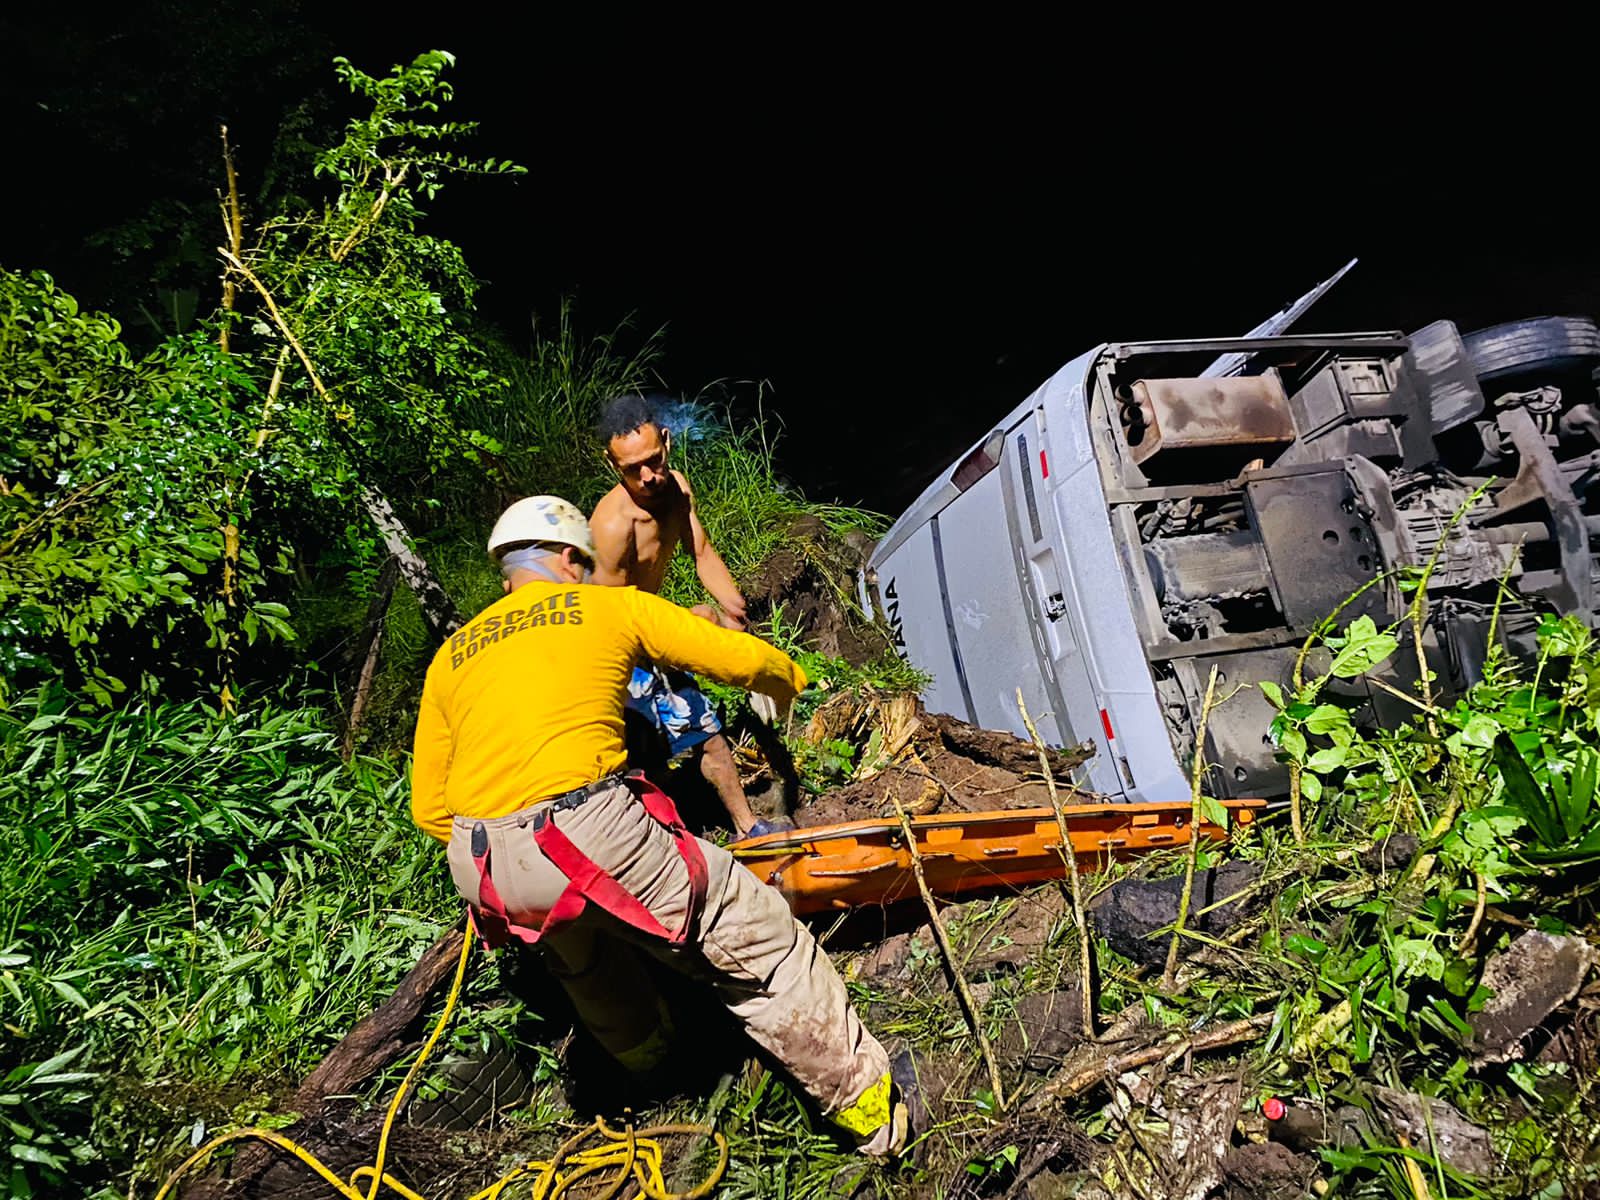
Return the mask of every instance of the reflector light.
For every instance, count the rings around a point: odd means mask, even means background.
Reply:
[[[996,430],[984,442],[973,450],[958,464],[952,475],[952,481],[960,492],[971,487],[998,465],[1003,452],[1005,437],[1003,431]]]

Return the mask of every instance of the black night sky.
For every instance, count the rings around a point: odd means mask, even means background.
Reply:
[[[372,72],[429,47],[457,53],[455,117],[482,121],[475,149],[529,166],[522,179],[459,183],[441,197],[434,228],[459,242],[484,280],[484,312],[515,335],[573,296],[580,328],[601,333],[628,316],[641,331],[666,326],[665,383],[690,395],[715,379],[766,381],[766,407],[783,421],[782,466],[812,494],[896,511],[946,462],[1064,361],[1101,340],[1239,334],[1354,256],[1362,265],[1300,325],[1304,330],[1413,328],[1444,315],[1466,328],[1539,313],[1600,313],[1590,103],[1542,44],[1536,66],[1498,30],[1496,47],[1459,44],[1435,30],[1403,44],[1390,29],[1362,43],[1279,30],[1166,29],[1159,49],[1145,35],[1045,36],[1050,27],[881,27],[753,10],[695,29],[597,6],[490,17],[476,5],[406,14],[281,1],[226,7],[168,0],[103,13],[35,5],[0,19],[13,64],[5,79],[12,215],[0,232],[0,263],[47,270],[90,303],[112,302],[112,259],[84,239],[164,198],[208,203],[217,117],[231,121],[244,171],[260,170],[286,105],[333,80],[326,62],[341,53]]]

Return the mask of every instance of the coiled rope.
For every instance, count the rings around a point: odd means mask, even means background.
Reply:
[[[638,1187],[629,1197],[646,1196],[653,1200],[700,1200],[712,1191],[725,1173],[729,1155],[727,1139],[710,1125],[670,1124],[635,1129],[629,1121],[622,1130],[613,1130],[600,1117],[563,1143],[549,1159],[522,1163],[469,1200],[498,1200],[510,1185],[531,1179],[530,1200],[557,1200],[582,1180],[587,1188],[605,1185],[591,1200],[611,1200],[632,1182]],[[451,1018],[460,997],[475,931],[469,914],[468,928],[444,1011],[390,1102],[382,1127],[375,1162],[355,1169],[345,1181],[307,1149],[277,1131],[249,1126],[217,1136],[198,1148],[166,1178],[154,1200],[166,1200],[181,1179],[204,1164],[215,1149],[236,1141],[259,1140],[287,1152],[309,1167],[345,1200],[374,1200],[381,1185],[407,1200],[427,1199],[384,1171],[392,1129],[404,1101]],[[673,1134],[714,1138],[719,1161],[703,1181],[687,1192],[668,1192],[662,1170],[664,1155],[656,1138]],[[614,1172],[609,1179],[591,1179],[605,1171]],[[584,1144],[598,1138],[596,1146]]]

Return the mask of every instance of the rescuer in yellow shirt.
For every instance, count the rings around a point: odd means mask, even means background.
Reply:
[[[446,845],[452,876],[490,944],[539,944],[587,1028],[610,1054],[630,1070],[646,1071],[663,1059],[673,1030],[637,950],[685,970],[685,952],[747,1031],[870,1156],[898,1154],[905,1142],[907,1114],[882,1046],[863,1026],[831,964],[779,895],[720,848],[688,834],[669,798],[639,776],[624,776],[623,710],[634,663],[645,659],[762,693],[785,708],[807,680],[793,660],[757,638],[718,627],[651,594],[588,584],[595,548],[583,513],[557,497],[518,500],[499,518],[487,547],[502,569],[507,593],[441,646],[427,673],[415,738],[412,809],[417,825]]]

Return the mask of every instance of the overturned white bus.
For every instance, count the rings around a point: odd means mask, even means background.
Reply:
[[[1226,688],[1270,679],[1286,687],[1296,655],[1315,625],[1376,578],[1339,616],[1342,623],[1367,613],[1382,625],[1405,612],[1404,568],[1433,562],[1424,648],[1442,694],[1477,679],[1501,579],[1510,585],[1495,633],[1514,650],[1529,645],[1542,610],[1596,616],[1592,534],[1600,525],[1600,409],[1593,372],[1600,364],[1600,328],[1584,317],[1534,318],[1463,335],[1447,320],[1415,332],[1290,336],[1284,332],[1344,271],[1240,339],[1108,343],[1072,359],[927,488],[878,544],[862,576],[863,602],[886,623],[903,655],[933,677],[925,702],[976,724],[1022,733],[1015,694],[1019,686],[1047,741],[1094,744],[1082,784],[1109,797],[1148,801],[1182,800],[1206,678],[1214,664]],[[1220,796],[1272,796],[1287,791],[1287,772],[1266,735],[1273,711],[1258,687],[1242,687],[1211,716],[1207,730],[1210,790]],[[1418,671],[1415,654],[1398,654],[1370,681],[1332,681],[1360,723],[1393,721],[1408,703],[1380,685],[1412,690]]]

